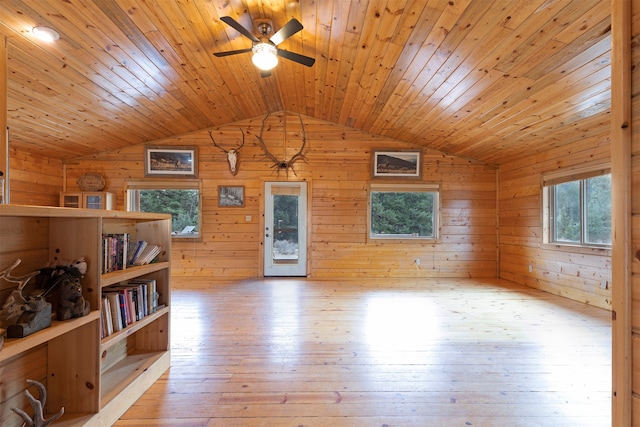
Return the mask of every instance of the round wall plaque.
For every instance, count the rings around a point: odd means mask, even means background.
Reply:
[[[81,190],[82,191],[102,191],[105,187],[105,180],[103,176],[99,174],[95,173],[86,173],[78,178],[77,183]]]

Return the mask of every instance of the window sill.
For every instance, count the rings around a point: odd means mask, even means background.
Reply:
[[[566,252],[596,255],[607,256],[611,256],[611,248],[605,247],[600,247],[586,246],[566,244],[548,243],[543,243],[541,247],[542,249],[547,250]]]
[[[405,236],[395,236],[383,237],[375,236],[377,237],[368,236],[367,242],[372,243],[402,243],[406,244],[413,243],[425,244],[426,243],[431,244],[438,243],[439,239],[431,237]]]

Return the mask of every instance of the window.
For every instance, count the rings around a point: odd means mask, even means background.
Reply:
[[[421,184],[371,184],[369,206],[369,238],[374,239],[436,239],[438,235],[438,219],[439,189],[437,185]]]
[[[545,238],[545,242],[555,244],[600,247],[611,247],[611,177],[610,168],[601,166],[590,170],[573,171],[567,175],[544,176],[543,181],[543,187]]]
[[[126,187],[127,193],[127,210],[143,212],[168,213],[172,215],[172,238],[201,239],[201,190],[199,181],[188,180],[186,181],[173,181],[129,182]]]

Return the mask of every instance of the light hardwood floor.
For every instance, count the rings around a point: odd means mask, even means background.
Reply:
[[[540,426],[567,427],[610,426],[611,355],[610,346],[611,325],[610,312],[499,280],[460,280],[456,279],[327,281],[276,279],[221,284],[189,283],[192,289],[178,288],[172,293],[172,368],[128,410],[115,426],[408,426],[433,427],[468,426]]]

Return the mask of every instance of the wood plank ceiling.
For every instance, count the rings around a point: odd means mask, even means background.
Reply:
[[[8,119],[12,147],[65,160],[197,130],[285,110],[495,165],[608,131],[610,103],[610,2],[597,0],[189,0],[1,0],[0,5],[0,32],[8,39]],[[305,28],[277,47],[316,58],[311,69],[283,58],[270,77],[261,78],[248,53],[218,58],[212,53],[251,47],[251,41],[219,19],[229,15],[253,32],[256,18],[272,19],[276,31],[295,16]],[[47,25],[61,33],[59,41],[48,44],[38,41],[30,31],[36,25]]]

